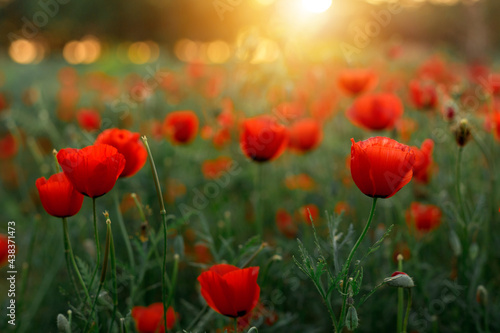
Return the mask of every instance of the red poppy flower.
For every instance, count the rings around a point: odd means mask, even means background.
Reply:
[[[94,144],[107,144],[114,147],[124,156],[126,161],[125,166],[119,177],[128,177],[133,175],[139,171],[144,165],[147,159],[147,152],[143,144],[139,138],[139,133],[134,133],[127,130],[115,129],[104,130],[97,138]]]
[[[396,95],[388,93],[380,93],[378,94],[367,94],[357,98],[352,106],[347,110],[346,115],[349,120],[355,125],[370,130],[377,130],[392,129],[397,121],[403,114],[403,105],[400,99]]]
[[[317,225],[318,223],[319,215],[319,211],[318,207],[314,204],[309,204],[303,206],[299,208],[299,214],[302,220],[309,225],[313,223]]]
[[[429,182],[431,174],[433,161],[432,156],[434,145],[434,141],[430,139],[426,139],[422,144],[420,149],[416,147],[411,147],[415,153],[415,163],[413,167],[413,176],[416,182],[427,184]]]
[[[293,221],[293,219],[292,215],[285,210],[283,209],[279,209],[276,213],[275,219],[276,225],[278,229],[282,234],[288,238],[293,239],[297,237],[298,227]]]
[[[321,126],[317,120],[313,119],[301,119],[293,124],[290,128],[290,136],[289,147],[293,150],[300,152],[306,152],[315,149],[319,145],[321,141],[323,136],[323,132]]]
[[[11,158],[15,156],[18,150],[18,146],[16,140],[13,135],[9,133],[2,138],[0,140],[0,159],[7,159]]]
[[[84,130],[89,131],[94,131],[99,129],[101,125],[101,118],[100,114],[96,110],[90,109],[82,109],[78,111],[76,115],[79,126]]]
[[[92,198],[96,198],[105,194],[113,188],[119,176],[122,172],[125,166],[125,159],[123,155],[119,153],[117,149],[109,145],[103,144],[98,144],[79,149],[68,148],[60,150],[57,155],[58,162],[61,166],[64,173],[71,182],[77,191]]]
[[[397,192],[411,180],[413,172],[412,171],[415,160],[415,155],[412,149],[408,146],[386,137],[373,137],[364,141],[356,142],[352,139],[350,168],[352,177],[358,188],[367,196],[381,198],[388,198],[392,196]]]
[[[412,80],[409,85],[410,98],[414,106],[418,109],[427,109],[434,108],[437,104],[438,99],[435,85],[431,82],[420,80]]]
[[[233,161],[230,157],[222,156],[212,160],[207,160],[203,162],[202,167],[202,173],[206,179],[217,179],[226,171],[231,167]]]
[[[193,111],[187,110],[182,111],[177,111],[169,113],[165,118],[163,125],[163,132],[167,139],[168,139],[174,144],[187,144],[191,142],[196,136],[198,130],[199,122],[197,115]]]
[[[69,217],[77,214],[81,208],[83,202],[84,196],[75,189],[73,185],[68,179],[63,172],[61,172],[51,176],[47,181],[44,176],[36,180],[36,185],[40,198],[42,204],[47,213],[56,217]]]
[[[260,294],[260,288],[257,282],[259,267],[250,267],[243,269],[227,264],[219,264],[211,267],[209,271],[205,271],[198,277],[201,287],[201,294],[210,307],[219,313],[229,317],[239,317],[243,316],[252,310],[257,304]]]
[[[356,95],[370,90],[374,88],[378,81],[377,75],[373,71],[369,69],[344,69],[339,75],[338,80],[338,84],[341,89],[346,93],[350,95]]]
[[[139,333],[164,333],[165,331],[163,308],[163,304],[160,302],[151,304],[147,307],[140,306],[136,306],[132,308],[131,315],[133,317],[136,324],[136,328]],[[166,315],[167,325],[167,330],[171,329],[175,326],[176,316],[174,309],[170,306],[167,310]]]
[[[0,268],[4,266],[7,262],[9,253],[8,252],[8,236],[4,234],[0,234]]]
[[[257,162],[263,162],[275,159],[281,155],[286,148],[289,140],[288,132],[286,128],[278,123],[273,117],[264,115],[247,119],[243,123],[243,130],[240,137],[240,146],[245,155]]]
[[[440,225],[441,221],[442,213],[439,207],[432,205],[423,204],[416,202],[412,202],[409,208],[406,212],[406,222],[409,228],[416,231],[420,233],[426,233],[436,228]]]

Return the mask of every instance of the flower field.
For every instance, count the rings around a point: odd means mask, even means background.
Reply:
[[[0,57],[0,289],[0,332],[399,332],[500,332],[500,276],[499,245],[500,202],[498,176],[500,160],[500,68],[497,63],[470,62],[459,52],[393,42],[372,46],[356,64],[345,60],[346,54],[311,40],[308,51],[282,52],[273,59],[259,58],[250,35],[226,62],[177,59],[163,48],[154,62],[135,64],[109,56],[88,64],[68,64],[68,58],[54,55],[37,64],[24,64]]]

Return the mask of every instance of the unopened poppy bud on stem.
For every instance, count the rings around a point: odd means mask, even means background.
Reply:
[[[457,144],[461,147],[464,147],[470,140],[472,138],[471,129],[469,123],[467,119],[462,119],[456,127],[455,126],[454,133]]]
[[[392,287],[407,288],[411,288],[415,286],[413,281],[411,277],[409,277],[406,273],[402,272],[396,271],[389,277],[384,279],[384,282],[388,285]]]
[[[483,285],[479,285],[477,288],[476,295],[476,299],[477,303],[482,305],[485,306],[488,304],[488,294],[487,290]]]

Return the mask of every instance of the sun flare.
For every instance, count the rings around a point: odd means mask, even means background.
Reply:
[[[304,9],[312,13],[320,13],[324,12],[330,8],[332,4],[332,0],[302,0],[302,5]]]

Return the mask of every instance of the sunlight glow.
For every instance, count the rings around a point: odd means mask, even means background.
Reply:
[[[324,12],[330,8],[332,4],[332,0],[302,0],[302,5],[304,9],[312,13],[320,13]]]

